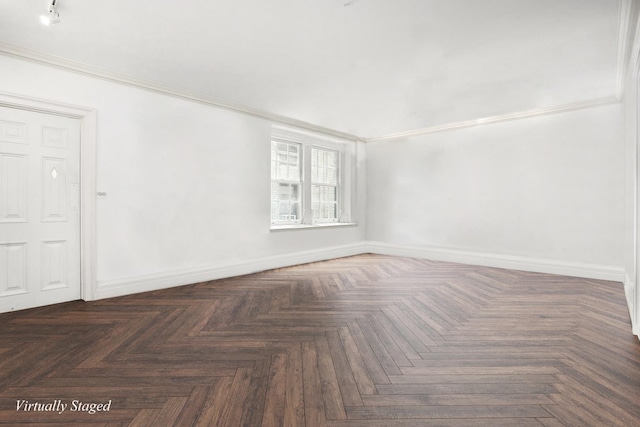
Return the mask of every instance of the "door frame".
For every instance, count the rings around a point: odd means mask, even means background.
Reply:
[[[638,277],[640,261],[640,196],[639,192],[640,188],[640,78],[640,48],[638,36],[640,35],[640,21],[638,21],[631,59],[632,74],[630,83],[631,87],[630,93],[633,98],[628,103],[632,111],[632,116],[625,117],[632,122],[626,126],[632,130],[633,143],[631,147],[633,159],[633,182],[627,184],[631,187],[633,202],[632,206],[633,214],[631,225],[633,234],[632,273],[632,277],[625,285],[633,332],[640,340],[640,278]],[[630,231],[625,228],[625,232]]]
[[[67,117],[80,120],[80,242],[80,284],[81,298],[86,301],[96,300],[96,232],[96,166],[97,126],[96,117],[98,112],[94,109],[82,107],[2,92],[0,92],[0,106],[4,107]]]

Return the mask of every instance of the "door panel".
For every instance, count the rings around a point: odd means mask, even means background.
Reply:
[[[0,312],[15,310],[74,300],[81,298],[80,269],[80,221],[79,198],[80,158],[80,120],[65,117],[0,107]]]
[[[0,154],[0,222],[27,222],[27,159],[25,155]]]
[[[42,176],[42,201],[43,211],[42,222],[66,221],[66,200],[67,196],[66,185],[66,163],[65,159],[55,158],[47,158],[43,158],[41,174]]]
[[[0,277],[0,297],[6,297],[23,294],[27,293],[27,254],[26,242],[20,242],[18,243],[0,243],[0,271],[4,272]]]

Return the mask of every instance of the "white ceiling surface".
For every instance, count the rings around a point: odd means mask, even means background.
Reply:
[[[210,99],[232,103],[362,137],[377,137],[459,122],[610,97],[616,93],[621,0],[238,0],[230,1],[208,0],[171,1],[159,0],[57,0],[62,23],[47,27],[41,25],[37,15],[47,8],[47,0],[0,0],[0,42],[52,55]]]

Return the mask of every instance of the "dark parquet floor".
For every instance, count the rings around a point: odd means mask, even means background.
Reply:
[[[362,426],[533,426],[640,426],[640,342],[632,334],[621,283],[374,255],[363,255],[89,303],[75,302],[0,315],[0,425],[184,426]],[[66,411],[24,410],[36,406],[68,404]],[[89,414],[87,403],[109,403],[108,410]]]

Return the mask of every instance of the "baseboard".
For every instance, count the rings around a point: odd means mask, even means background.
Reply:
[[[249,274],[272,269],[362,254],[367,252],[365,244],[359,243],[348,245],[338,246],[316,250],[298,252],[234,262],[201,267],[168,271],[152,274],[105,281],[98,281],[96,292],[96,299],[108,298],[163,289],[167,288]]]
[[[331,259],[368,253],[418,258],[510,269],[614,281],[625,282],[625,291],[629,293],[624,270],[618,267],[522,257],[469,251],[448,248],[403,246],[379,242],[364,242],[354,244],[331,247],[316,250],[296,252],[273,256],[201,267],[168,271],[152,274],[98,282],[95,299],[102,299],[162,289],[206,281],[234,277],[272,269]],[[637,334],[637,324],[633,327]]]
[[[623,284],[624,284],[625,296],[628,303],[629,310],[632,318],[633,320],[633,312],[634,308],[633,303],[633,290],[634,290],[632,281],[628,274],[625,273],[625,276]]]
[[[532,258],[507,255],[486,253],[455,249],[435,247],[416,247],[390,244],[379,242],[368,242],[366,246],[369,252],[378,254],[410,257],[492,267],[527,271],[587,278],[623,282],[625,275],[624,269],[620,267]]]
[[[624,284],[625,294],[627,302],[631,320],[633,333],[640,339],[640,326],[638,318],[638,307],[636,307],[635,291],[635,285],[631,278],[630,278],[628,274],[625,274]]]

